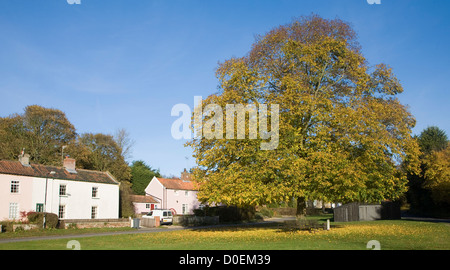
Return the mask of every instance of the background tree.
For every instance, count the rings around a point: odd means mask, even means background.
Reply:
[[[132,187],[133,192],[138,195],[145,195],[145,189],[148,185],[153,177],[161,177],[159,170],[152,169],[152,168],[143,161],[141,160],[136,160],[138,161],[133,161],[132,165],[130,166],[131,170],[131,175],[132,175],[131,179]]]
[[[114,140],[117,144],[122,150],[121,155],[127,163],[132,157],[132,149],[135,143],[135,141],[130,138],[130,134],[129,133],[126,129],[122,128],[118,129],[117,129],[114,135]]]
[[[17,114],[15,114],[8,117],[0,118],[0,159],[7,160],[16,160],[23,148],[29,149],[28,148],[30,145],[26,139],[22,116]]]
[[[122,155],[122,150],[113,137],[113,136],[100,133],[95,134],[89,133],[83,133],[78,139],[77,147],[83,150],[85,154],[76,158],[81,168],[87,169],[105,171],[109,171],[120,181],[131,181],[131,173],[127,163]]]
[[[337,19],[330,21],[315,15],[297,19],[289,24],[278,27],[257,38],[250,52],[244,57],[230,59],[218,65],[217,74],[219,81],[219,92],[208,97],[202,105],[217,104],[224,108],[226,104],[254,104],[258,109],[260,104],[280,104],[279,145],[275,150],[261,151],[259,147],[264,138],[249,140],[247,127],[245,140],[227,139],[194,139],[186,144],[192,147],[198,166],[194,171],[195,177],[201,184],[198,197],[205,202],[244,205],[255,205],[297,198],[297,214],[303,214],[306,200],[318,199],[326,201],[349,202],[354,201],[377,202],[388,199],[396,199],[407,190],[406,173],[398,167],[401,161],[408,159],[408,168],[414,171],[417,167],[418,146],[411,136],[411,130],[415,124],[414,118],[395,96],[404,90],[390,68],[383,64],[369,67],[362,53],[354,31],[349,24]],[[204,113],[204,123],[213,116]]]
[[[423,130],[420,135],[416,137],[421,150],[420,159],[420,170],[417,172],[409,172],[408,177],[408,183],[409,189],[406,195],[408,203],[410,204],[410,211],[414,214],[437,216],[449,214],[444,211],[447,207],[442,206],[448,199],[448,182],[447,175],[448,167],[444,168],[448,161],[448,138],[445,132],[436,126],[432,126]]]
[[[431,195],[433,200],[439,207],[443,209],[447,209],[447,216],[450,212],[450,191],[450,148],[447,143],[447,147],[439,151],[434,151],[427,157],[425,161],[425,165],[426,169],[424,174],[425,180],[424,187],[431,190]]]
[[[23,114],[19,115],[14,115],[0,119],[1,152],[1,158],[6,159],[15,160],[23,148],[30,154],[30,159],[36,163],[61,166],[61,147],[69,143],[75,139],[76,135],[75,128],[66,117],[65,113],[57,109],[46,108],[36,105],[31,105],[26,107]]]
[[[445,132],[438,127],[436,126],[430,126],[423,130],[417,139],[418,141],[421,152],[425,155],[429,155],[430,154],[434,151],[439,151],[443,150],[447,147],[448,143],[448,138]]]

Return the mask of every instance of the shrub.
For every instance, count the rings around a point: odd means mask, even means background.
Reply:
[[[317,220],[309,220],[302,218],[295,220],[285,220],[282,229],[285,231],[289,231],[306,230],[311,231],[324,228],[324,225],[319,224]]]
[[[12,232],[13,230],[13,222],[9,221],[4,221],[0,223],[2,226],[2,232]]]
[[[59,221],[58,217],[56,214],[52,213],[34,212],[30,212],[27,216],[30,223],[40,225],[38,226],[43,226],[44,214],[46,218],[46,228],[57,228]]]
[[[255,207],[250,207],[252,206],[247,207],[225,206],[217,206],[215,207],[205,207],[202,209],[198,209],[194,210],[195,216],[219,216],[220,222],[236,222],[252,220],[256,218],[256,212]]]
[[[271,209],[264,207],[260,209],[259,212],[263,217],[273,217],[274,213]]]

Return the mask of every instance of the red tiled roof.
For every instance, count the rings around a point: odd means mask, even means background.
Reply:
[[[190,181],[186,181],[179,179],[177,179],[157,178],[161,184],[165,187],[169,189],[180,190],[198,190],[197,185],[195,182]]]
[[[150,196],[138,195],[131,195],[131,198],[132,202],[143,203],[160,203],[154,199],[154,198]]]
[[[51,166],[36,164],[30,164],[30,166],[26,166],[22,165],[19,161],[12,161],[0,160],[0,174],[5,174],[26,176],[44,178],[50,178],[68,180],[87,182],[103,183],[108,184],[120,184],[114,178],[114,177],[107,172],[94,171],[92,170],[76,169],[76,173],[70,173],[62,167]],[[51,170],[55,172],[54,174],[50,174]]]

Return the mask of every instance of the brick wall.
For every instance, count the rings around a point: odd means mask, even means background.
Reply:
[[[76,219],[74,220],[64,220],[65,228],[69,228],[73,226],[75,226],[78,228],[103,228],[107,227],[111,228],[116,227],[130,227],[130,222],[132,222],[128,219]]]

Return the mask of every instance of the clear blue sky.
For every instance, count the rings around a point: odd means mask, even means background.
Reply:
[[[36,104],[64,111],[79,133],[87,132],[112,134],[119,128],[125,128],[135,141],[132,160],[141,159],[164,174],[178,176],[183,169],[194,165],[191,150],[183,146],[185,141],[172,139],[171,126],[176,117],[170,115],[172,107],[179,102],[192,106],[196,95],[205,97],[217,91],[215,71],[218,62],[234,56],[240,57],[249,51],[255,35],[265,33],[274,27],[290,22],[293,18],[314,13],[326,18],[340,18],[351,23],[358,33],[363,52],[370,64],[386,63],[393,67],[405,90],[400,99],[403,104],[408,104],[418,123],[413,134],[419,134],[426,126],[437,125],[450,136],[449,104],[450,52],[450,0],[381,0],[381,5],[369,5],[366,0],[197,0],[81,0],[81,5],[69,5],[66,0],[1,0],[0,8],[0,117],[21,113],[27,105]]]

